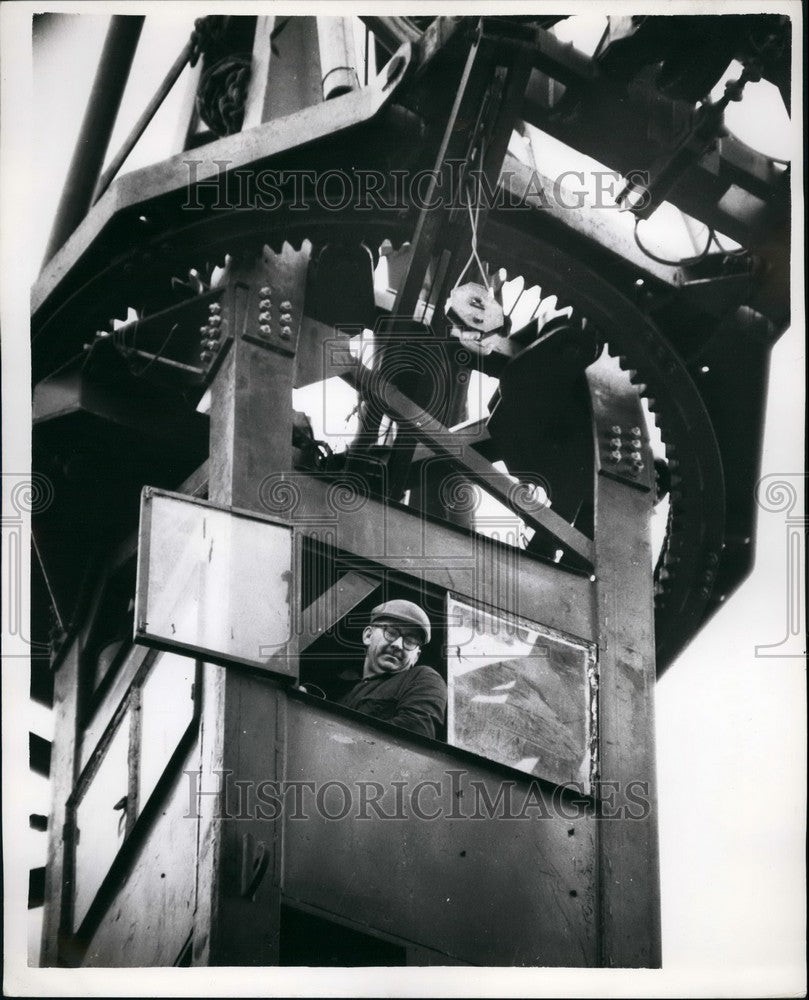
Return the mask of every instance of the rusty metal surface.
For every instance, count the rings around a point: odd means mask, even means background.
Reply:
[[[342,781],[351,788],[357,780],[378,781],[392,797],[392,781],[402,781],[411,790],[421,781],[443,781],[442,800],[423,794],[424,814],[436,811],[440,800],[448,807],[444,818],[407,821],[377,818],[333,820],[315,815],[304,822],[286,818],[283,887],[285,898],[318,907],[326,915],[344,916],[409,944],[422,945],[458,961],[484,965],[595,966],[597,959],[595,915],[595,830],[592,818],[538,817],[539,807],[529,819],[484,818],[464,820],[448,818],[450,803],[473,812],[472,780],[484,783],[493,802],[503,777],[455,758],[451,750],[428,752],[404,733],[399,739],[310,704],[290,700],[288,706],[286,781]],[[337,813],[339,798],[324,800],[327,813]],[[545,785],[540,795],[549,814],[551,793]],[[454,789],[447,770],[463,770]],[[396,814],[388,797],[382,811]],[[514,803],[524,801],[515,790]],[[355,800],[352,815],[359,811]]]

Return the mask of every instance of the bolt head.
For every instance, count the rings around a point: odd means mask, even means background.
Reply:
[[[629,456],[632,461],[636,464],[641,462],[642,457],[639,451],[632,451]]]
[[[640,449],[642,443],[640,439],[635,438],[630,441],[630,446],[634,449]]]
[[[271,308],[271,299],[267,298],[262,298],[259,302],[259,306],[260,310],[265,310]]]
[[[289,324],[292,322],[292,318],[291,314],[287,312],[280,315],[280,321],[285,324]]]
[[[211,326],[217,326],[221,324],[222,319],[220,315],[213,314],[210,318],[209,322]]]
[[[260,295],[265,296],[271,296],[271,291],[270,287],[266,286],[262,286],[260,289]]]
[[[612,448],[616,449],[620,449],[622,445],[622,439],[616,437],[610,439],[609,443]]]
[[[288,326],[283,326],[281,329],[280,334],[283,339],[290,339],[292,334],[291,328]]]
[[[210,302],[208,308],[210,313],[218,313],[221,311],[221,307],[220,303],[216,302]]]
[[[267,323],[271,322],[271,315],[268,311],[264,311],[259,314],[259,319],[260,323]]]
[[[618,425],[613,425],[611,428],[611,433],[614,435],[620,435],[622,432],[622,428]]]
[[[639,427],[635,427],[631,428],[630,433],[633,437],[640,437],[641,433],[641,428]]]
[[[200,359],[202,362],[207,364],[209,362],[213,359],[213,353],[207,350],[203,350],[200,354]]]
[[[291,302],[288,300],[284,300],[281,304],[281,309],[285,311],[291,310],[292,306]]]
[[[609,453],[609,460],[614,463],[620,462],[622,457],[622,453],[618,450],[614,450]]]
[[[209,333],[210,328],[206,325],[199,327],[199,332],[203,337],[207,337]]]
[[[259,330],[262,335],[269,336],[271,333],[271,329],[270,325],[266,324],[262,324],[259,328]]]

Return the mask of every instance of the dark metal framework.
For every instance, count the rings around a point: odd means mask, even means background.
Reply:
[[[172,964],[181,954],[198,965],[279,963],[280,912],[290,905],[403,945],[411,962],[652,966],[660,964],[653,727],[653,682],[749,572],[768,351],[788,321],[788,171],[723,133],[721,109],[700,101],[737,57],[747,80],[767,76],[782,86],[790,22],[754,14],[733,20],[732,40],[702,69],[701,94],[691,94],[696,22],[713,37],[718,18],[686,17],[662,38],[650,16],[606,35],[592,59],[557,41],[548,18],[365,18],[384,64],[375,81],[333,100],[273,119],[270,90],[249,84],[265,123],[116,179],[46,265],[33,295],[35,464],[57,480],[59,501],[34,525],[37,553],[59,627],[52,664],[57,695],[57,758],[44,942],[46,962],[118,964],[122,954],[115,915],[157,905],[160,940],[138,928],[135,964]],[[187,771],[235,773],[244,783],[344,776],[367,766],[392,782],[404,767],[424,778],[464,766],[493,792],[506,776],[526,793],[526,781],[474,756],[312,702],[277,678],[208,662],[200,667],[201,721],[180,766],[167,764],[161,817],[127,815],[127,839],[80,934],[59,935],[68,925],[71,802],[144,657],[135,646],[84,719],[79,692],[89,597],[115,549],[133,552],[138,499],[144,484],[200,496],[225,507],[271,515],[352,564],[313,596],[295,654],[302,656],[391,577],[548,625],[598,646],[595,788],[572,827],[559,810],[524,843],[506,826],[407,828],[424,841],[402,875],[375,825],[309,825],[304,836],[286,817],[223,819],[220,794],[201,800],[188,855],[156,905],[153,866],[172,855]],[[612,234],[592,209],[567,210],[542,199],[553,183],[508,155],[509,139],[527,123],[624,175],[647,169],[643,218],[664,198],[742,246],[674,263],[652,259]],[[516,275],[572,309],[567,319],[474,337],[442,336],[459,318],[445,305],[472,245],[495,292]],[[292,389],[339,375],[358,391],[361,433],[344,457],[318,454],[292,412]],[[468,512],[441,490],[451,478],[466,488],[475,483],[536,531],[524,552],[478,536]],[[346,168],[388,178],[370,205],[324,206],[323,191],[301,194],[289,178]],[[439,198],[445,169],[456,169],[460,192],[488,190],[495,198],[474,215],[458,198],[437,208],[387,200],[395,173],[427,171],[427,204]],[[499,379],[499,396],[487,426],[461,427],[471,372]],[[390,313],[374,304],[371,265],[383,246],[405,261]],[[215,37],[206,65],[251,27],[226,17],[210,31],[200,24],[181,61]],[[653,505],[670,494],[669,529],[653,575],[648,524]],[[344,326],[373,328],[379,352],[371,370],[352,357]],[[501,894],[482,935],[464,887],[471,879]],[[283,43],[283,24],[255,25],[254,65]],[[497,878],[538,856],[549,861],[524,889]],[[267,172],[280,179],[272,210],[243,185]],[[640,397],[657,420],[667,457],[654,461]],[[650,810],[639,823],[632,816],[631,782],[642,781]],[[376,887],[391,886],[389,910],[366,911]],[[364,742],[376,747],[359,760],[334,749]],[[549,484],[553,506],[535,503],[529,486]],[[379,444],[382,418],[397,425],[392,443]],[[539,782],[539,801],[550,804],[559,790]],[[131,306],[138,319],[110,328]],[[447,859],[473,856],[463,872]],[[196,408],[209,391],[209,416]]]

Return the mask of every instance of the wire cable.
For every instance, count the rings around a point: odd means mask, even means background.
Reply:
[[[471,231],[470,245],[471,253],[453,286],[453,290],[457,289],[473,262],[477,263],[480,274],[487,291],[491,294],[491,287],[487,273],[479,256],[477,245],[479,215],[481,198],[480,193],[480,177],[478,176],[478,188],[475,199],[475,209],[473,214],[471,196],[466,204],[469,216]],[[481,136],[481,142],[479,160],[481,172],[484,160],[484,141]],[[469,180],[471,181],[473,175],[470,171]]]
[[[161,358],[173,335],[180,325],[176,322],[172,327],[156,354],[152,356],[148,362],[143,367],[136,371],[130,365],[130,371],[132,375],[138,378],[143,376],[152,366],[157,361]],[[133,346],[132,351],[137,350]]]
[[[699,263],[707,256],[714,241],[714,229],[709,227],[707,241],[703,250],[695,256],[678,260],[669,260],[656,255],[647,248],[641,241],[638,231],[638,227],[640,219],[636,217],[633,234],[635,242],[639,249],[650,259],[662,265],[678,267],[685,266],[690,266]]]

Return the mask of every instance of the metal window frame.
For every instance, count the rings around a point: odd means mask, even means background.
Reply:
[[[205,661],[227,667],[234,666],[251,668],[271,676],[298,679],[298,645],[294,627],[295,623],[294,608],[300,604],[301,571],[301,556],[295,527],[281,517],[273,517],[189,495],[147,486],[142,490],[138,548],[134,627],[134,642],[164,651],[198,658]],[[174,642],[149,630],[145,613],[148,606],[148,572],[151,550],[152,498],[165,498],[223,513],[254,522],[261,522],[286,529],[290,533],[292,563],[290,568],[293,592],[290,596],[290,621],[293,631],[286,648],[267,660],[252,659],[221,653],[214,649],[189,643]],[[291,669],[281,669],[286,664],[292,664]]]

